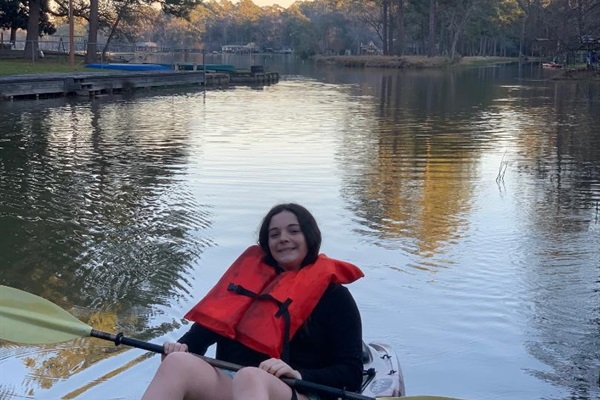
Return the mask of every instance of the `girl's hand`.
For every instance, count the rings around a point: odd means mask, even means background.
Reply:
[[[180,343],[176,342],[165,342],[163,345],[163,353],[161,357],[161,361],[169,354],[175,352],[188,352],[188,346],[185,344]]]
[[[279,378],[283,376],[298,379],[303,379],[300,373],[292,368],[287,364],[281,360],[275,358],[271,358],[264,361],[259,365],[259,368]]]

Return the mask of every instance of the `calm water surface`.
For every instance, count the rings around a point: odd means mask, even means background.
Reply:
[[[323,68],[290,59],[264,59],[284,75],[278,84],[262,88],[239,87],[221,91],[160,91],[128,97],[104,97],[92,100],[66,99],[0,103],[0,282],[45,297],[94,327],[158,343],[178,338],[189,326],[181,317],[214,283],[243,248],[255,242],[260,219],[270,206],[280,201],[299,201],[315,213],[324,234],[323,252],[359,264],[367,276],[350,286],[363,316],[365,340],[392,344],[401,360],[408,394],[435,394],[471,399],[599,399],[600,386],[600,84],[550,81],[536,68],[501,67],[449,72],[408,72]],[[109,343],[89,339],[43,347],[0,344],[0,399],[134,399],[140,396],[160,361],[138,349],[116,349]],[[236,64],[261,62],[239,59]]]

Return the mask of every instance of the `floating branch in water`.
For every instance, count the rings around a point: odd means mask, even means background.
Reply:
[[[498,174],[496,178],[496,182],[499,182],[504,180],[504,176],[508,166],[509,162],[504,160],[504,158],[506,154],[507,151],[504,152],[500,165]]]

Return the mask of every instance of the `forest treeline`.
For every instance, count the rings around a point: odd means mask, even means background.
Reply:
[[[202,48],[208,51],[220,51],[222,45],[255,43],[260,49],[277,49],[291,48],[304,57],[319,54],[356,54],[362,51],[377,52],[386,55],[443,55],[454,59],[459,56],[531,56],[550,57],[582,49],[586,46],[600,45],[600,0],[328,0],[298,1],[286,8],[275,5],[259,7],[250,0],[242,0],[236,3],[226,0],[160,0],[72,0],[76,36],[87,38],[88,61],[94,61],[97,53],[109,49],[111,44],[151,42],[163,47],[178,48]],[[69,0],[0,0],[0,27],[10,31],[10,40],[14,41],[18,29],[27,30],[26,58],[36,57],[38,37],[51,34],[67,36]]]

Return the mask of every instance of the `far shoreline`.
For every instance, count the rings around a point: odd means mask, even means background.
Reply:
[[[366,55],[330,56],[316,55],[310,58],[317,64],[349,68],[379,68],[413,70],[445,70],[449,69],[514,64],[519,63],[519,58],[515,57],[480,56],[464,56],[452,62],[448,57],[437,56],[431,57],[419,55],[398,56]],[[35,75],[51,73],[71,73],[76,72],[97,73],[107,72],[103,69],[92,69],[86,68],[83,59],[79,59],[75,66],[71,67],[65,61],[46,59],[41,59],[33,63],[29,60],[13,57],[5,58],[0,55],[0,76],[29,75]],[[554,70],[550,80],[569,80],[600,81],[600,69],[586,70],[584,63]],[[542,58],[528,58],[525,63],[540,64],[541,69]]]
[[[443,68],[457,66],[470,66],[494,64],[503,64],[518,63],[519,59],[515,57],[485,57],[481,56],[461,57],[456,61],[452,61],[447,57],[439,56],[429,57],[420,55],[398,56],[368,55],[328,56],[317,55],[314,58],[317,63],[348,67],[361,68],[376,67],[374,68],[418,69]]]
[[[316,62],[320,64],[351,68],[379,68],[420,70],[429,69],[441,69],[493,65],[514,64],[519,63],[519,58],[515,57],[473,56],[468,56],[462,57],[453,62],[447,57],[438,56],[432,57],[412,55],[404,56],[365,55],[351,56],[324,56],[318,55],[314,57]],[[558,71],[556,75],[550,79],[554,80],[587,80],[600,81],[600,70],[588,70],[583,67],[567,67]],[[542,60],[538,58],[529,58],[525,63],[540,63],[540,69]]]

